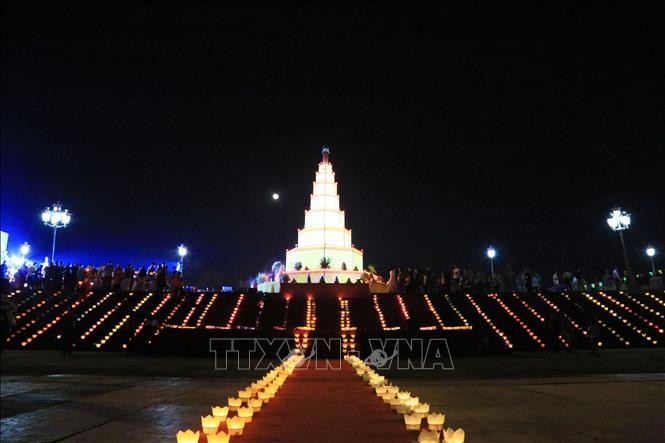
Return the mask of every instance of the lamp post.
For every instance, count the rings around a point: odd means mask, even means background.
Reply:
[[[496,250],[491,246],[487,248],[486,254],[487,252],[487,256],[490,260],[491,268],[491,276],[493,279],[494,275],[494,272],[493,261],[496,255]]]
[[[649,246],[645,251],[648,257],[649,256],[650,257],[652,268],[652,273],[655,278],[656,275],[654,261],[654,257],[656,252],[654,247]]]
[[[24,261],[28,253],[29,253],[30,247],[29,243],[25,242],[20,246],[20,252]]]
[[[628,229],[631,223],[631,215],[625,211],[618,207],[612,210],[612,211],[607,219],[607,223],[612,230],[619,233],[623,252],[626,271],[628,273],[630,286],[634,288],[636,286],[634,277],[630,267],[627,253],[623,233],[623,231]]]
[[[188,251],[184,244],[180,244],[178,247],[178,254],[180,257],[180,269],[181,275],[184,275],[183,269],[184,267],[184,258],[187,254]]]
[[[54,261],[56,238],[57,229],[66,227],[71,222],[71,214],[65,209],[63,210],[61,204],[58,202],[53,204],[52,208],[47,208],[42,212],[41,217],[42,220],[46,226],[53,228],[53,236],[52,249],[51,262]]]

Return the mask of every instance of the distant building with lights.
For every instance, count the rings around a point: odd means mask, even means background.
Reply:
[[[298,230],[298,242],[293,248],[286,251],[286,259],[285,272],[290,282],[294,280],[299,283],[305,283],[309,280],[313,283],[318,283],[323,279],[327,283],[338,283],[355,282],[363,276],[363,251],[356,248],[352,242],[352,231],[345,226],[345,212],[340,209],[340,199],[335,178],[335,173],[329,159],[330,150],[324,146],[322,153],[322,159],[315,174],[312,193],[310,197],[310,208],[305,210],[304,228]],[[259,289],[268,292],[278,292],[279,282],[269,282],[259,285]]]

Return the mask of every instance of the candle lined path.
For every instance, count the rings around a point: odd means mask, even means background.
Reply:
[[[296,369],[275,398],[271,400],[269,405],[256,416],[254,422],[246,428],[240,441],[256,443],[263,442],[334,442],[355,441],[408,442],[414,439],[405,428],[401,417],[385,405],[364,382],[355,373],[349,364],[343,361],[339,362],[340,369],[315,369],[315,361],[310,361],[308,369],[302,368]]]

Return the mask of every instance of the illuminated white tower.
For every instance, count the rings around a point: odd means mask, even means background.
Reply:
[[[327,283],[333,283],[336,277],[341,284],[349,279],[354,282],[361,277],[363,268],[363,252],[353,247],[351,230],[345,228],[345,213],[340,209],[339,198],[335,176],[332,165],[329,161],[329,149],[325,146],[322,151],[322,160],[318,166],[313,184],[313,191],[310,197],[310,209],[305,211],[305,221],[304,228],[298,230],[298,242],[293,249],[287,250],[286,257],[286,271],[291,281],[294,277],[298,282],[306,282],[308,275],[313,283],[318,283],[322,275]],[[328,267],[322,266],[324,260],[328,263]]]

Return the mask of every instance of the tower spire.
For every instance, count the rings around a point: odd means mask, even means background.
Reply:
[[[324,164],[328,164],[329,162],[329,156],[330,150],[327,146],[323,146],[322,151],[322,163]]]

